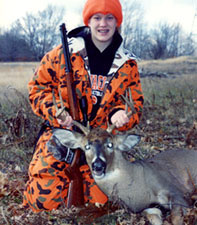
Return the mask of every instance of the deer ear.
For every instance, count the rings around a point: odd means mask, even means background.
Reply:
[[[117,141],[119,142],[117,146],[117,149],[121,151],[129,151],[137,144],[138,144],[141,138],[141,137],[137,135],[129,134],[126,133],[124,134],[117,135],[119,140]]]
[[[50,140],[49,139],[48,145],[50,145],[50,143],[53,143],[58,141],[61,145],[66,146],[68,148],[76,149],[80,147],[80,144],[82,136],[81,134],[68,130],[62,129],[54,129],[53,133]],[[55,147],[54,144],[53,147]]]

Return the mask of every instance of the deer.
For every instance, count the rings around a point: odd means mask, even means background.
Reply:
[[[134,146],[140,142],[141,137],[128,131],[113,134],[112,131],[115,127],[111,125],[107,130],[96,128],[85,127],[77,121],[73,121],[73,124],[81,129],[82,133],[74,131],[61,129],[54,129],[51,140],[58,139],[60,144],[72,149],[79,148],[85,152],[86,160],[90,168],[92,175],[100,189],[109,197],[114,193],[133,213],[141,213],[146,216],[149,221],[152,225],[162,225],[163,221],[161,208],[171,211],[171,223],[174,225],[183,225],[183,214],[186,208],[192,207],[193,202],[192,199],[196,200],[197,186],[197,151],[185,149],[169,149],[157,154],[150,158],[131,162],[123,156],[123,152],[129,152]],[[125,104],[129,104],[127,98]],[[54,144],[48,146],[54,148]]]

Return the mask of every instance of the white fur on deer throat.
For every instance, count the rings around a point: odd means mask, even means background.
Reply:
[[[106,182],[107,181],[115,181],[113,180],[117,179],[117,177],[121,176],[121,172],[119,168],[116,169],[112,171],[110,171],[106,173],[99,177],[100,176],[96,176],[94,175],[95,180],[97,180],[101,181],[101,180]]]

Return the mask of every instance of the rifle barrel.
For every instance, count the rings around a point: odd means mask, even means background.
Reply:
[[[61,37],[61,38],[63,45],[63,51],[65,59],[65,63],[66,65],[65,70],[67,73],[72,72],[72,68],[70,60],[70,56],[68,44],[67,37],[67,32],[66,28],[65,23],[64,23],[60,25]]]

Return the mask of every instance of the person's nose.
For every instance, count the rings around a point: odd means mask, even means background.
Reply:
[[[107,24],[107,22],[105,18],[102,18],[100,22],[100,26],[106,26]]]

